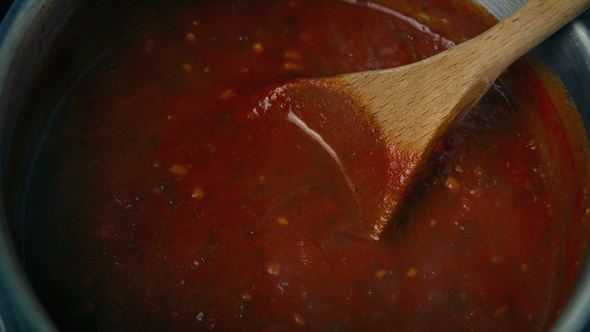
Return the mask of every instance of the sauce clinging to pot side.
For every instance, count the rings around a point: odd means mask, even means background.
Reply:
[[[33,202],[42,206],[44,225],[32,231],[31,238],[43,238],[26,250],[27,268],[35,288],[59,326],[67,330],[298,330],[538,330],[546,327],[555,303],[560,239],[557,205],[546,163],[524,113],[500,80],[450,138],[432,173],[410,207],[402,227],[375,243],[345,231],[356,215],[354,194],[370,187],[350,188],[337,163],[361,165],[373,181],[388,181],[387,144],[369,124],[357,123],[345,114],[331,114],[343,123],[325,121],[329,108],[306,114],[258,113],[253,95],[273,80],[294,76],[319,76],[404,65],[441,52],[453,43],[440,36],[457,34],[443,19],[417,14],[417,20],[372,3],[361,5],[335,1],[296,0],[292,1],[216,1],[188,4],[171,17],[151,23],[116,46],[78,83],[61,112],[39,181],[48,184]],[[322,143],[309,132],[343,138]],[[434,32],[420,21],[436,25],[442,31]]]

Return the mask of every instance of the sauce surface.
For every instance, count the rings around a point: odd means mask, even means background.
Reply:
[[[290,77],[309,77],[400,66],[431,56],[454,44],[442,36],[456,34],[451,29],[434,32],[418,20],[369,2],[363,5],[334,1],[297,0],[293,1],[216,1],[188,4],[172,16],[152,22],[111,49],[77,84],[54,126],[55,140],[47,145],[47,159],[40,167],[39,183],[47,183],[30,203],[43,211],[31,216],[44,222],[30,232],[25,254],[28,273],[44,304],[61,329],[76,331],[121,330],[235,330],[283,331],[300,329],[346,331],[373,330],[453,331],[542,330],[554,305],[559,239],[555,201],[546,164],[525,117],[500,80],[450,138],[429,179],[421,187],[402,224],[379,241],[368,241],[346,230],[357,214],[354,192],[371,190],[369,185],[351,188],[337,162],[363,167],[373,180],[387,173],[386,144],[372,127],[342,118],[336,121],[320,111],[315,115],[254,112],[259,91],[274,80]],[[338,159],[304,127],[316,132],[328,131],[343,139],[328,142]]]

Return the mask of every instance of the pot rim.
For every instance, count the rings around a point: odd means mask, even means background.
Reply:
[[[26,276],[17,254],[15,244],[10,235],[10,230],[8,225],[4,198],[0,202],[0,331],[57,331],[57,329],[40,302]],[[37,0],[15,0],[5,16],[0,26],[0,120],[2,124],[0,135],[0,142],[10,147],[11,135],[6,133],[4,121],[7,117],[6,111],[9,107],[7,98],[1,98],[6,94],[5,89],[7,80],[10,76],[14,59],[18,56],[25,36],[29,34],[36,20],[43,12],[49,1]],[[0,175],[2,183],[0,194],[1,198],[5,196],[4,184],[7,162],[6,158],[0,162]]]

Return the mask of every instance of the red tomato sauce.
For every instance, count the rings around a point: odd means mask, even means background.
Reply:
[[[208,330],[237,331],[340,330],[535,331],[546,328],[555,305],[560,239],[556,201],[546,161],[521,109],[500,79],[448,140],[428,180],[421,185],[401,224],[378,241],[369,241],[346,230],[358,214],[352,193],[371,189],[370,182],[351,188],[332,153],[283,113],[253,114],[259,91],[272,82],[290,77],[311,77],[399,66],[431,56],[453,45],[442,36],[459,34],[441,18],[418,19],[369,3],[362,5],[336,1],[295,0],[291,1],[214,1],[187,5],[173,15],[150,23],[112,48],[80,81],[67,99],[54,128],[56,140],[50,144],[41,182],[51,184],[37,195],[44,223],[29,236],[38,240],[25,251],[27,271],[41,299],[60,328],[73,331],[159,330],[176,331]],[[326,128],[340,132],[341,141],[329,142],[342,162],[363,168],[371,181],[387,181],[386,143],[371,126],[348,119],[325,119],[328,110],[300,119],[318,132]],[[428,27],[428,21],[439,28],[436,33]]]

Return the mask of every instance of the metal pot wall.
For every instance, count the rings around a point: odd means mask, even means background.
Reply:
[[[13,221],[19,219],[18,183],[26,180],[8,176],[8,157],[19,132],[15,131],[17,118],[24,104],[28,88],[48,51],[59,49],[61,41],[57,33],[69,25],[73,16],[84,10],[112,10],[108,4],[96,6],[95,2],[80,0],[17,0],[10,9],[0,27],[0,248],[0,331],[57,331],[35,295],[23,271],[18,254],[18,227]],[[538,47],[534,51],[549,64],[561,79],[576,105],[583,119],[586,131],[590,132],[590,58],[590,12],[587,12]],[[578,283],[567,305],[553,327],[553,331],[583,331],[590,318],[590,262],[586,261]],[[51,121],[49,111],[46,116],[31,122],[37,129],[38,136],[19,140],[20,157],[25,161],[33,158],[34,144],[43,133],[44,121]],[[503,18],[519,6],[524,0],[476,0],[498,18]],[[63,95],[69,85],[57,83],[50,88]],[[83,68],[82,63],[73,65],[74,69],[78,65]]]

